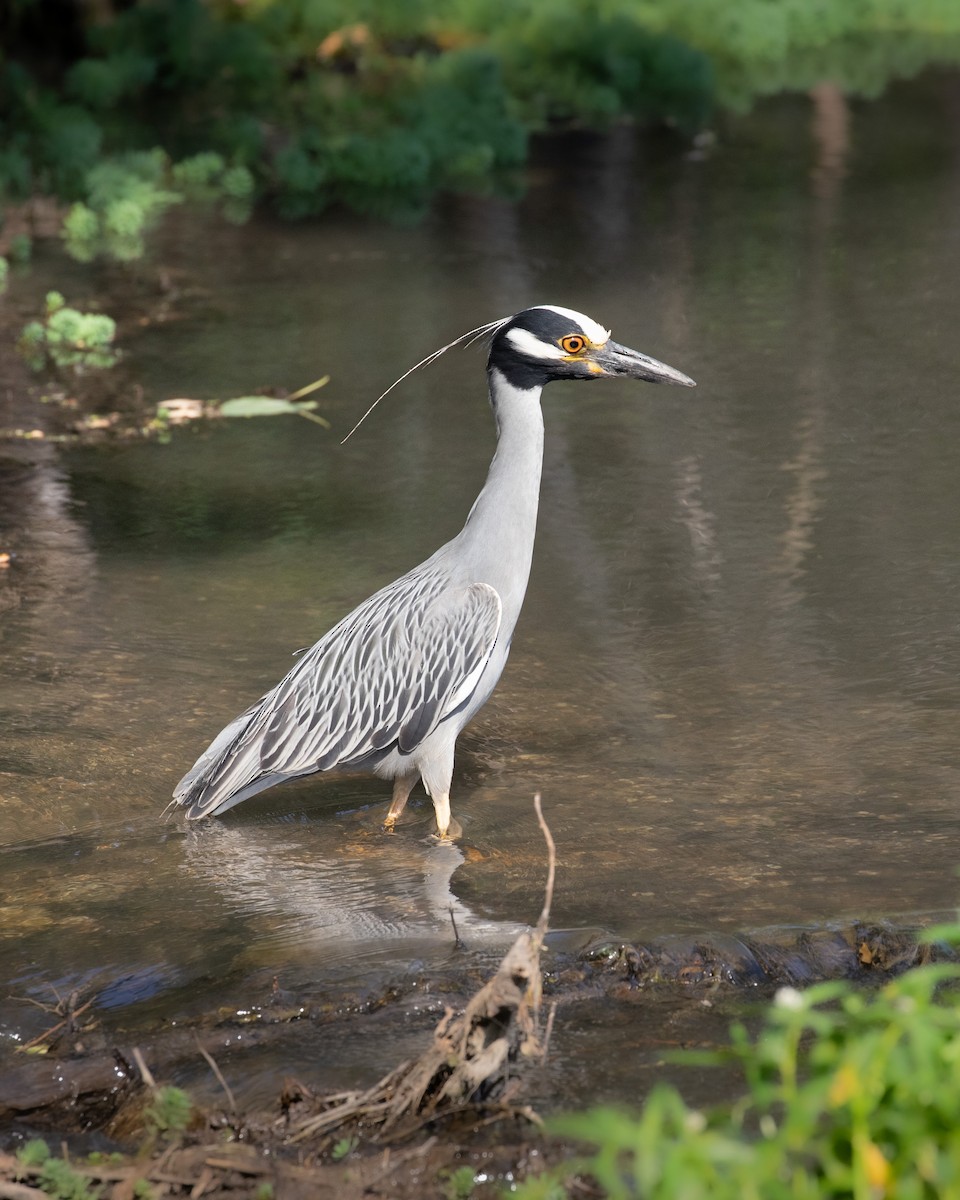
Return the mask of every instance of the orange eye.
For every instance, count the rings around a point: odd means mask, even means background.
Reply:
[[[581,353],[586,345],[585,339],[579,335],[569,335],[564,337],[560,341],[560,347],[567,353],[573,355]]]

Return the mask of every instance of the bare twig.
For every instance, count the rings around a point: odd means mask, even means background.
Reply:
[[[548,873],[545,888],[544,902],[540,918],[537,925],[537,934],[541,944],[547,932],[555,882],[556,858],[556,850],[555,843],[550,830],[543,816],[541,802],[541,796],[539,792],[534,795],[534,807],[539,824],[547,845],[548,857]]]
[[[370,1191],[382,1179],[396,1171],[398,1167],[407,1162],[418,1157],[425,1157],[433,1147],[438,1139],[434,1136],[427,1139],[422,1143],[410,1150],[404,1152],[391,1154],[389,1147],[384,1151],[384,1163],[381,1170],[366,1179],[364,1191]]]
[[[461,949],[465,948],[465,944],[460,937],[455,917],[454,907],[451,905],[449,912],[455,940],[455,949]]]
[[[136,1065],[145,1084],[155,1093],[159,1090],[155,1079],[145,1061],[139,1047],[134,1047],[131,1053]]]
[[[72,1028],[74,1020],[88,1010],[97,998],[93,997],[80,1007],[74,1007],[79,996],[76,990],[65,1000],[53,989],[58,1001],[57,1006],[48,1006],[29,997],[11,997],[34,1005],[53,1015],[61,1016],[63,1019],[49,1029],[38,1035],[30,1041],[16,1048],[20,1052],[27,1052],[44,1042],[49,1040],[66,1028]]]
[[[551,1005],[547,1020],[545,1031],[542,1040],[541,1053],[544,1060],[546,1059],[548,1053],[550,1041],[553,1029],[557,1007],[556,999]]]
[[[237,1112],[237,1108],[234,1096],[229,1086],[218,1065],[214,1059],[202,1045],[199,1038],[195,1030],[195,1035],[198,1049],[201,1055],[209,1065],[214,1074],[224,1091],[228,1099],[231,1112],[235,1114]]]

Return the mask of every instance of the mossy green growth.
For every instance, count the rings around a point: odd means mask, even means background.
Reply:
[[[17,1151],[16,1156],[19,1163],[25,1167],[35,1167],[42,1166],[50,1156],[50,1151],[46,1142],[42,1139],[32,1139]]]
[[[444,1190],[447,1200],[470,1200],[473,1195],[476,1181],[476,1174],[472,1166],[466,1165],[447,1172],[444,1183]]]
[[[99,1200],[100,1192],[98,1188],[92,1187],[89,1180],[77,1172],[66,1160],[50,1156],[45,1162],[38,1179],[41,1189],[55,1200]]]
[[[193,1108],[190,1098],[186,1092],[176,1086],[166,1086],[157,1089],[144,1114],[144,1122],[149,1131],[155,1135],[174,1136],[186,1130],[192,1116]]]
[[[91,370],[102,370],[115,366],[121,354],[113,345],[116,333],[116,325],[113,319],[103,314],[83,312],[68,306],[60,292],[49,292],[46,298],[44,319],[30,322],[24,328],[16,346],[33,370],[40,371],[50,366],[78,374]]]
[[[18,1162],[45,1194],[57,1200],[99,1200],[99,1190],[91,1187],[90,1181],[78,1172],[65,1160],[52,1155],[46,1142],[41,1139],[33,1139],[25,1144],[16,1154]]]

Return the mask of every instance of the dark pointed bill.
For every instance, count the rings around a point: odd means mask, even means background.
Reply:
[[[695,381],[681,372],[653,358],[609,340],[602,348],[591,355],[592,360],[600,366],[606,375],[634,378],[650,382],[690,387],[696,387]]]

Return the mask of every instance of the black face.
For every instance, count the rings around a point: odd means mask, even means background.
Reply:
[[[525,390],[542,387],[556,379],[593,379],[621,376],[685,386],[695,386],[694,381],[673,368],[610,340],[607,331],[590,318],[566,309],[544,306],[524,310],[498,329],[491,344],[488,367],[497,369],[513,387]]]
[[[582,350],[589,344],[581,324],[547,306],[523,310],[498,331],[491,345],[488,366],[497,368],[514,387],[525,389],[543,386],[552,379],[588,377],[590,372],[583,362],[571,361],[561,345],[564,339],[580,339],[566,344]],[[510,338],[514,331],[520,332],[520,338]]]

